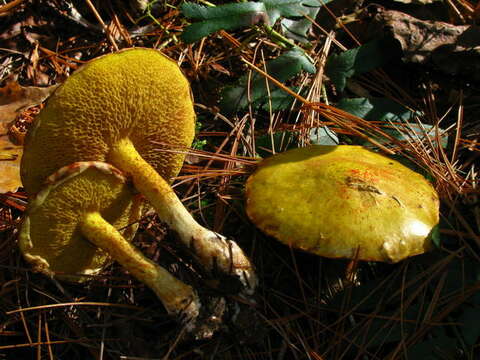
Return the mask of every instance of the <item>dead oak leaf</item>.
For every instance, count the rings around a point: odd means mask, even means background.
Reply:
[[[480,81],[480,27],[475,25],[457,25],[436,21],[424,21],[398,11],[379,9],[375,18],[400,44],[403,54],[403,60],[408,62],[432,65],[444,72],[451,75],[462,75]]]
[[[0,136],[0,193],[15,192],[22,185],[20,177],[20,163],[23,151],[23,147],[21,146],[13,145],[8,138],[8,136]]]
[[[20,113],[21,112],[26,109],[33,106],[38,105],[48,98],[59,85],[54,85],[47,87],[23,87],[14,81],[10,81],[7,85],[0,89],[0,127],[2,127],[2,133],[6,131],[9,123],[13,122]]]

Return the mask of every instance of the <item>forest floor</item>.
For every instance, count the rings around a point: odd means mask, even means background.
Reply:
[[[315,360],[480,359],[480,215],[478,162],[480,151],[480,30],[475,24],[480,18],[480,3],[464,0],[433,1],[269,0],[254,2],[206,2],[156,1],[4,0],[0,4],[0,255],[0,359],[310,359]],[[217,290],[209,277],[197,268],[171,231],[150,211],[141,219],[134,243],[142,252],[197,289],[201,297],[225,297],[228,306],[219,330],[211,338],[196,340],[175,319],[168,315],[154,293],[114,262],[86,283],[67,283],[34,272],[18,250],[18,230],[29,202],[18,178],[23,139],[56,84],[64,82],[76,69],[93,58],[129,47],[157,48],[177,62],[191,84],[197,117],[197,132],[193,147],[175,183],[175,190],[194,217],[206,227],[234,239],[255,264],[260,286],[251,300]],[[433,236],[434,250],[394,264],[343,259],[329,259],[290,248],[259,231],[249,220],[245,212],[244,185],[261,157],[312,144],[327,145],[361,144],[399,160],[423,173],[436,189],[440,199],[440,221]]]

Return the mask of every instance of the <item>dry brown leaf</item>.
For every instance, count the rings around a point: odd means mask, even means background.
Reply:
[[[378,12],[375,19],[391,32],[393,36],[401,45],[404,61],[425,64],[432,64],[444,72],[453,75],[463,75],[475,79],[480,79],[480,68],[479,64],[480,58],[480,27],[473,25],[453,25],[448,23],[436,21],[424,21],[398,11],[386,10]]]
[[[455,45],[459,36],[470,26],[457,26],[443,22],[425,21],[418,19],[404,13],[396,11],[385,11],[381,13],[382,19],[391,30],[395,39],[400,42],[404,55],[404,59],[411,62],[424,63],[430,59],[432,52],[442,46],[451,45]]]
[[[0,127],[2,128],[1,132],[4,133],[9,123],[13,122],[20,112],[28,108],[39,104],[49,97],[58,86],[59,85],[54,85],[47,87],[22,87],[17,82],[13,81],[2,88],[0,88]]]
[[[14,192],[21,186],[20,171],[20,162],[23,151],[23,147],[14,145],[11,143],[7,136],[0,136],[0,193],[10,192]]]

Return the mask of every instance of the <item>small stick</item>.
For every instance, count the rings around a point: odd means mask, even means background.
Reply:
[[[92,0],[85,0],[87,4],[92,11],[94,15],[102,26],[103,29],[108,39],[116,51],[120,50],[119,49],[111,33],[106,25],[103,21],[100,15],[91,1]]]

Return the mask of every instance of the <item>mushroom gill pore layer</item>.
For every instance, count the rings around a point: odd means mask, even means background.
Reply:
[[[29,201],[29,205],[20,231],[19,242],[20,249],[27,261],[31,263],[36,271],[40,271],[48,275],[55,275],[61,279],[73,281],[81,281],[87,279],[81,275],[93,275],[102,270],[110,258],[106,252],[87,241],[77,229],[79,213],[89,208],[94,208],[102,214],[103,218],[119,231],[123,237],[130,241],[135,235],[142,210],[143,201],[133,189],[125,185],[125,178],[116,170],[107,164],[98,162],[85,162],[72,164],[57,171],[48,178],[42,191]],[[63,191],[63,196],[50,197],[49,193]],[[66,182],[70,182],[72,186],[66,187],[62,185]],[[41,208],[41,216],[36,212]]]

